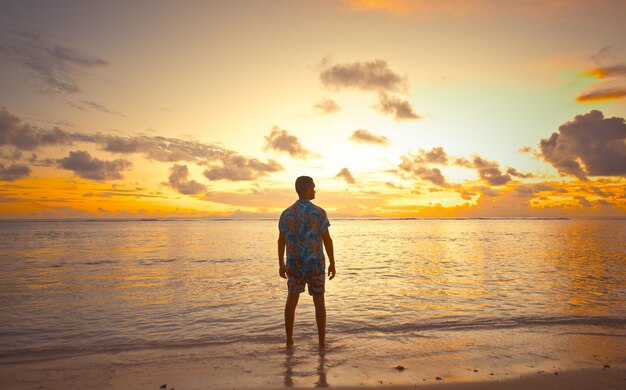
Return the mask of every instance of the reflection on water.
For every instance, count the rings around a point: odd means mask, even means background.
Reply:
[[[276,254],[277,221],[130,221],[126,222],[0,222],[0,312],[0,351],[7,353],[23,350],[58,350],[226,344],[232,342],[280,344],[283,340],[283,307],[287,289],[283,279],[278,278]],[[458,332],[471,330],[522,329],[568,324],[623,329],[626,322],[626,220],[331,220],[338,270],[336,279],[327,282],[328,339],[349,345],[357,338],[359,351],[377,354],[382,340],[424,354],[453,353],[474,348],[462,339],[425,337],[425,332]],[[298,308],[294,336],[303,343],[316,336],[313,306],[307,294]],[[284,379],[287,386],[298,363],[286,356]],[[319,386],[327,384],[324,355],[319,356]]]

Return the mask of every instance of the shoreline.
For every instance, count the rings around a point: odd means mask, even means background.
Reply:
[[[0,388],[23,389],[58,389],[79,388],[104,389],[162,389],[163,384],[167,390],[236,389],[304,389],[318,387],[329,387],[346,390],[377,388],[402,390],[418,388],[423,389],[477,390],[524,389],[544,390],[553,389],[615,389],[626,388],[626,362],[621,358],[607,364],[600,362],[577,366],[565,365],[558,358],[532,368],[528,365],[523,368],[490,358],[474,366],[464,360],[459,361],[449,360],[434,362],[424,358],[405,363],[405,369],[397,369],[384,358],[374,359],[343,352],[315,353],[311,346],[292,354],[283,348],[273,347],[264,351],[268,355],[252,357],[243,353],[240,357],[229,356],[223,348],[162,349],[99,353],[26,361],[0,362]]]

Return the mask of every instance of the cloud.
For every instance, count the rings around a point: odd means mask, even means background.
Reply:
[[[409,157],[405,156],[401,156],[401,162],[399,165],[400,170],[408,173],[422,180],[427,180],[441,187],[450,187],[440,169],[438,168],[427,167],[422,165],[424,163],[419,156],[417,157],[409,155]]]
[[[128,137],[98,133],[95,135],[73,134],[73,139],[95,143],[100,146],[102,150],[114,153],[128,154],[135,153],[140,153],[149,159],[164,162],[191,161],[204,160],[215,160],[224,156],[228,151],[217,145],[184,140],[176,138],[170,138],[158,136],[136,136]]]
[[[379,135],[374,134],[369,131],[365,129],[357,129],[351,134],[350,140],[359,143],[364,143],[377,144],[386,146],[388,144],[388,140],[385,136]]]
[[[595,54],[590,56],[589,60],[595,63],[602,63],[606,61],[610,61],[615,59],[615,53],[614,47],[609,45],[602,48],[596,53]]]
[[[414,109],[411,105],[407,100],[403,100],[386,94],[381,92],[379,95],[379,103],[374,107],[383,113],[394,115],[394,119],[398,120],[415,119],[420,119],[421,117],[415,113]]]
[[[478,173],[480,178],[488,183],[488,184],[497,186],[498,185],[502,185],[512,180],[511,175],[507,173],[508,174],[503,174],[497,162],[491,161],[484,159],[479,156],[474,156],[472,166],[476,169]]]
[[[339,171],[335,177],[338,178],[343,178],[348,184],[352,184],[356,183],[354,178],[348,169],[344,167]]]
[[[615,65],[611,66],[594,68],[588,72],[589,75],[594,76],[601,79],[610,77],[621,76],[626,76],[626,65],[620,65]]]
[[[30,168],[28,166],[19,164],[13,164],[9,167],[5,167],[4,164],[0,163],[0,181],[13,181],[21,179],[29,176],[31,172]]]
[[[535,176],[531,173],[526,173],[520,172],[516,169],[512,167],[509,167],[507,170],[507,174],[508,174],[515,177],[524,178],[532,178]]]
[[[352,88],[364,91],[391,92],[408,92],[408,82],[406,76],[401,76],[392,71],[384,60],[378,59],[371,61],[347,63],[331,65],[329,59],[324,59],[321,64],[322,70],[320,74],[320,80],[325,87],[333,89]]]
[[[66,104],[74,108],[78,109],[82,111],[87,111],[94,110],[114,115],[122,117],[126,116],[116,111],[111,110],[99,103],[92,101],[85,100],[81,100],[77,103],[67,100],[66,99]]]
[[[448,155],[446,151],[441,147],[434,147],[430,150],[419,149],[416,154],[409,153],[405,156],[401,156],[400,170],[406,172],[410,172],[421,179],[428,180],[443,187],[449,187],[452,185],[447,183],[440,170],[436,168],[429,167],[429,165],[454,166],[475,169],[480,179],[493,186],[498,186],[503,185],[511,181],[513,176],[521,178],[531,178],[535,176],[531,173],[523,173],[512,167],[508,167],[504,173],[497,162],[488,160],[478,155],[473,155],[470,161],[464,157],[455,157]]]
[[[602,112],[597,110],[593,110],[586,114],[578,115],[572,120],[561,125],[557,132],[553,133],[549,138],[541,140],[539,145],[543,159],[555,167],[561,175],[568,175],[575,176],[582,180],[587,180],[587,176],[626,176],[626,125],[624,119],[619,117],[605,118]]]
[[[194,180],[188,180],[189,173],[187,165],[174,164],[170,169],[170,174],[167,185],[174,189],[180,193],[186,195],[194,195],[206,192],[207,188],[206,186]]]
[[[461,17],[476,16],[501,17],[505,15],[513,15],[550,16],[563,13],[568,11],[585,9],[586,3],[578,1],[556,1],[546,2],[534,0],[499,1],[495,2],[489,1],[463,0],[432,1],[426,0],[386,0],[382,1],[362,0],[343,0],[343,9],[349,12],[381,12],[404,17],[410,16],[423,18],[434,15]],[[617,4],[612,1],[612,5]]]
[[[41,146],[54,145],[70,145],[72,142],[71,137],[64,131],[55,127],[51,130],[46,130],[38,129],[28,124],[22,123],[20,118],[11,114],[4,107],[0,109],[0,146],[7,145],[11,145],[22,150],[33,150]]]
[[[280,171],[284,169],[280,164],[273,160],[268,160],[268,162],[263,162],[254,158],[247,158],[232,152],[221,159],[222,166],[211,166],[203,172],[204,176],[211,180],[224,180],[237,181],[254,180],[269,173]]]
[[[621,99],[626,97],[626,87],[608,87],[604,88],[600,88],[580,95],[575,99],[579,102],[585,102],[607,100]]]
[[[50,36],[36,33],[22,32],[14,32],[9,36],[12,38],[0,43],[0,53],[7,59],[21,66],[35,85],[39,92],[46,94],[69,94],[76,93],[81,90],[77,79],[86,73],[88,69],[103,67],[110,64],[107,60],[55,43]]]
[[[281,130],[278,126],[274,125],[269,135],[264,137],[266,142],[264,150],[273,150],[288,153],[291,157],[303,159],[306,159],[310,157],[317,156],[317,154],[304,148],[300,143],[297,137],[289,134],[286,130]]]
[[[93,157],[87,151],[71,151],[67,157],[57,160],[58,166],[64,169],[70,170],[80,177],[99,181],[111,179],[123,179],[121,172],[132,167],[132,163],[128,160],[118,159],[111,161],[106,161]]]
[[[324,114],[330,114],[334,113],[339,112],[341,108],[340,107],[334,100],[327,98],[322,98],[321,100],[313,105],[314,109],[316,109],[319,113]]]
[[[524,146],[520,148],[519,147],[518,152],[523,153],[529,153],[533,152],[533,148],[528,146]]]
[[[427,164],[431,163],[435,164],[446,165],[448,164],[448,156],[443,147],[434,147],[429,151],[422,149],[418,150],[417,154],[413,155],[409,154],[415,164]]]

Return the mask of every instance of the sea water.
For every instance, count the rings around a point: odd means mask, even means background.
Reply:
[[[626,335],[626,219],[331,219],[330,231],[334,242],[337,276],[326,283],[327,331],[331,365],[352,367],[351,355],[383,363],[448,361],[468,363],[482,357],[504,359],[502,363],[532,367],[556,355],[571,356],[572,364],[623,357]],[[277,242],[277,220],[121,220],[113,221],[0,221],[0,354],[4,362],[34,354],[58,355],[110,351],[219,346],[220,359],[238,356],[251,360],[273,354],[284,344],[283,306],[287,292],[286,281],[278,275]],[[313,306],[306,291],[301,297],[293,336],[305,355],[316,347],[317,337]],[[603,335],[600,345],[593,335]]]

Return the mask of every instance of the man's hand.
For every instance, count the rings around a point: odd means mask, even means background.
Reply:
[[[330,264],[328,268],[328,272],[329,280],[332,280],[335,276],[336,272],[335,268],[335,264],[333,263],[331,264]]]
[[[287,279],[286,270],[286,266],[284,264],[280,264],[279,269],[279,274],[281,278]]]

